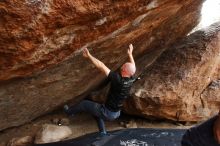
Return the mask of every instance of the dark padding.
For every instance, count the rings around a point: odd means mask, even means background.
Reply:
[[[182,129],[142,129],[138,128],[136,129],[128,129],[109,132],[110,135],[102,138],[99,138],[98,133],[94,133],[90,134],[77,138],[60,142],[44,144],[38,144],[34,146],[132,146],[130,145],[139,146],[181,146],[181,141],[182,137],[186,130]]]

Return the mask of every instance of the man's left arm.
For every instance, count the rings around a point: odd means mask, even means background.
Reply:
[[[133,54],[133,45],[131,44],[130,43],[129,48],[127,52],[129,57],[130,64],[131,63],[135,65],[135,61],[134,60],[132,52]]]

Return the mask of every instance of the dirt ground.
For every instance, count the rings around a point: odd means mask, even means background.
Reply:
[[[47,115],[39,118],[33,121],[22,126],[18,127],[11,128],[0,132],[0,146],[2,142],[3,143],[8,143],[9,140],[16,137],[31,136],[35,136],[38,131],[39,130],[40,130],[43,124],[52,124],[58,120],[56,119],[62,119],[69,120],[69,124],[68,124],[71,128],[73,132],[72,136],[68,138],[73,138],[81,136],[90,133],[99,131],[97,127],[96,122],[93,117],[87,114],[82,113],[82,114],[75,115],[74,117],[68,117],[62,112],[55,112],[57,113]],[[121,129],[130,128],[177,128],[181,129],[184,128],[188,128],[191,126],[187,126],[180,123],[173,123],[175,122],[160,120],[162,121],[148,120],[143,118],[135,117],[130,116],[122,114],[119,119],[116,120],[111,122],[106,122],[106,127],[108,131]]]

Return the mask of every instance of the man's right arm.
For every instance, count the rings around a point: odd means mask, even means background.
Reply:
[[[104,73],[105,73],[106,76],[108,76],[110,72],[110,69],[102,62],[91,55],[87,48],[86,47],[83,51],[83,56],[90,59],[93,64],[101,71]]]

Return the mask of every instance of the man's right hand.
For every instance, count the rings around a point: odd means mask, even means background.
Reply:
[[[87,58],[90,56],[90,53],[88,49],[86,48],[84,48],[83,51],[83,56]]]
[[[87,58],[92,61],[92,62],[100,71],[104,72],[107,77],[110,71],[110,69],[106,66],[105,65],[105,64],[90,54],[89,50],[86,48],[84,49],[83,50],[83,56]]]
[[[219,114],[217,119],[214,124],[213,130],[215,138],[219,145],[220,143],[220,114]]]

